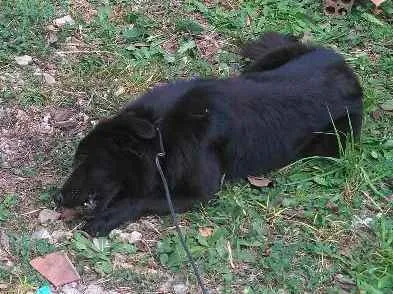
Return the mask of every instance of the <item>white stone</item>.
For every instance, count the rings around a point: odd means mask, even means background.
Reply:
[[[51,240],[51,236],[47,229],[40,229],[32,233],[31,238],[33,240],[40,240],[44,239]]]
[[[177,294],[187,294],[188,292],[188,288],[185,284],[181,283],[173,285],[174,292]]]
[[[117,238],[121,240],[123,242],[127,242],[131,244],[133,244],[141,240],[142,239],[142,235],[140,232],[136,231],[130,232],[132,233],[122,232],[121,230],[115,229],[110,232],[109,237],[112,239]]]
[[[56,243],[71,239],[73,235],[72,232],[68,231],[61,230],[57,230],[52,233],[52,238],[55,243]]]
[[[70,15],[65,15],[65,16],[58,18],[53,21],[54,25],[58,27],[62,27],[67,24],[72,25],[75,23],[75,22]]]
[[[137,231],[133,231],[132,233],[131,231],[130,237],[128,241],[130,243],[135,243],[141,240],[142,239],[142,235],[141,233]]]
[[[55,84],[56,82],[55,78],[49,74],[47,73],[43,73],[43,78],[46,84],[51,85]]]
[[[75,287],[75,286],[71,284],[66,284],[68,285],[64,285],[61,290],[63,294],[81,294],[81,292],[76,288]]]
[[[17,64],[22,66],[26,66],[32,63],[33,61],[31,56],[27,55],[23,55],[21,56],[17,56],[16,55],[15,60]]]
[[[100,285],[93,284],[92,284],[88,285],[88,286],[84,292],[84,294],[105,294],[105,292],[102,287],[98,286]]]
[[[125,88],[122,86],[120,86],[114,93],[115,96],[117,97],[125,93]]]

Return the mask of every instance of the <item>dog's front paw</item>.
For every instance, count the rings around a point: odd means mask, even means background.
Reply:
[[[113,228],[109,226],[108,222],[105,219],[93,218],[86,223],[82,230],[86,232],[91,236],[94,237],[105,236],[109,234],[109,233]]]

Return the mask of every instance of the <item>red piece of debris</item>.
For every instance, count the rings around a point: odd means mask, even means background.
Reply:
[[[59,252],[55,252],[44,256],[38,257],[30,261],[31,266],[41,274],[51,283],[56,287],[57,287],[73,282],[79,281],[80,277],[78,273],[73,265],[65,253]]]

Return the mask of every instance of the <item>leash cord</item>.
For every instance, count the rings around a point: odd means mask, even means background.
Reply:
[[[156,128],[159,136],[160,146],[161,151],[156,155],[155,162],[158,171],[160,175],[165,192],[166,197],[172,218],[178,235],[180,240],[181,244],[185,251],[188,259],[191,264],[199,286],[203,294],[209,294],[205,287],[203,282],[198,268],[186,244],[184,236],[182,233],[177,220],[174,208],[166,178],[162,169],[159,158],[164,157],[166,155],[163,144],[162,136],[159,128]]]

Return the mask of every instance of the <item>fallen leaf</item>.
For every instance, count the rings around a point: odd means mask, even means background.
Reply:
[[[213,228],[211,227],[202,227],[198,229],[199,232],[201,236],[206,238],[207,237],[211,236],[213,232]]]
[[[393,100],[389,100],[380,105],[381,109],[383,109],[385,111],[393,111]]]
[[[30,261],[31,266],[41,274],[51,283],[56,287],[57,287],[80,280],[80,276],[66,254],[59,252],[55,252],[42,257],[38,257]]]
[[[335,279],[338,284],[340,284],[340,286],[341,288],[349,291],[349,290],[353,289],[356,285],[355,281],[352,280],[352,279],[341,274],[336,274]]]
[[[271,248],[269,247],[265,247],[264,251],[263,252],[263,256],[267,257],[270,256],[271,252]]]
[[[372,112],[371,111],[371,115],[374,120],[380,120],[382,116],[382,112],[380,110],[377,110]]]
[[[333,213],[337,214],[339,210],[339,207],[334,203],[329,201],[326,205],[326,209],[327,208],[333,212]]]
[[[270,187],[272,184],[272,180],[268,179],[269,178],[262,177],[248,176],[247,178],[250,184],[255,187]]]
[[[377,7],[383,3],[384,2],[386,1],[384,0],[371,0],[371,2],[373,2],[376,7]]]

